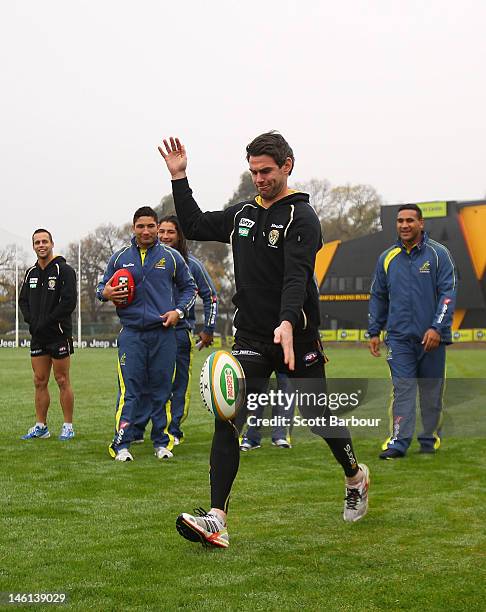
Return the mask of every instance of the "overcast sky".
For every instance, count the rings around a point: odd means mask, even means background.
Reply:
[[[486,195],[485,149],[486,139],[486,2],[457,0],[394,1],[390,0],[344,1],[292,0],[202,1],[43,0],[2,3],[0,34],[2,69],[0,105],[2,229],[26,239],[37,226],[50,228],[58,245],[78,240],[104,222],[125,223],[139,205],[156,205],[170,189],[170,178],[155,147],[163,136],[179,135],[189,151],[189,178],[200,206],[206,209],[220,208],[233,193],[245,168],[244,147],[257,133],[278,128],[292,145],[296,156],[295,181],[326,177],[333,184],[371,183],[388,203],[451,199],[479,199]]]

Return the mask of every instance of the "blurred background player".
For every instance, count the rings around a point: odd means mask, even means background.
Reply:
[[[129,448],[133,437],[133,420],[140,411],[139,405],[143,392],[148,389],[152,422],[151,436],[157,459],[167,459],[172,457],[170,439],[166,429],[168,421],[165,406],[170,396],[176,356],[176,341],[174,327],[195,301],[195,285],[186,263],[179,252],[159,242],[157,213],[149,207],[141,207],[135,213],[133,219],[133,237],[130,244],[112,255],[102,280],[97,287],[97,296],[102,301],[111,300],[117,307],[117,313],[123,326],[118,339],[118,367],[119,389],[115,421],[115,436],[109,447],[110,454],[116,461],[133,461]],[[135,282],[134,302],[120,308],[127,296],[127,289],[121,285],[111,286],[111,279],[119,268],[130,270]],[[174,296],[174,284],[178,290],[178,296]]]
[[[387,359],[393,382],[392,426],[389,438],[384,442],[380,459],[391,460],[404,457],[412,440],[415,428],[417,383],[419,392],[423,431],[418,437],[421,453],[434,453],[440,446],[440,427],[445,370],[446,345],[452,343],[451,328],[457,292],[455,265],[447,248],[430,238],[424,231],[424,222],[420,208],[415,204],[399,206],[396,223],[398,241],[380,255],[373,280],[369,305],[369,345],[372,356],[380,356],[380,332],[386,328]]]
[[[50,403],[48,384],[52,367],[59,391],[64,420],[59,439],[65,441],[74,438],[73,419],[74,397],[69,375],[70,367],[70,356],[74,351],[73,347],[71,315],[77,304],[76,274],[63,257],[53,255],[54,244],[51,233],[44,229],[36,229],[32,237],[33,248],[37,256],[37,263],[26,271],[19,298],[19,306],[31,334],[31,362],[34,376],[36,423],[22,439],[49,438],[50,434],[47,424],[47,415]]]
[[[204,328],[199,334],[198,350],[212,345],[218,306],[217,295],[213,282],[201,261],[188,252],[187,242],[182,232],[177,216],[172,214],[164,217],[160,220],[158,235],[159,239],[162,243],[175,249],[183,256],[195,281],[197,294],[202,299],[204,308]],[[181,424],[186,419],[190,402],[190,391],[192,368],[192,335],[196,327],[195,305],[189,311],[185,313],[185,317],[177,323],[176,328],[177,351],[175,375],[170,400],[170,417],[168,432],[173,445],[177,445],[184,439]],[[143,441],[144,430],[150,417],[146,409],[147,403],[142,401],[144,412],[136,421],[134,443]]]
[[[271,418],[274,423],[271,427],[271,435],[272,445],[278,448],[287,449],[292,448],[291,439],[292,422],[295,410],[295,402],[292,402],[289,409],[285,409],[285,407],[278,404],[272,405]],[[245,452],[261,448],[262,433],[260,424],[258,424],[258,420],[264,418],[264,406],[259,406],[256,410],[252,411],[252,416],[255,417],[256,424],[248,426],[240,441],[240,451]],[[284,392],[291,392],[292,388],[286,375],[282,373],[276,372],[276,378],[278,389]],[[238,357],[237,351],[233,351],[234,356]]]

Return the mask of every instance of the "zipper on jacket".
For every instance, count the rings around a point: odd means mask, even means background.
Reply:
[[[414,311],[414,307],[413,292],[409,292],[410,315],[409,329],[413,329],[413,324],[415,320]],[[408,255],[409,261],[409,286],[412,287],[413,273],[413,264],[412,260],[411,251]]]
[[[303,307],[301,310],[303,316],[304,322],[303,329],[304,331],[307,327],[307,317],[305,313]]]
[[[143,265],[142,267],[142,276],[143,296],[143,310],[142,325],[142,329],[145,329],[146,309],[145,289],[144,285],[145,281],[145,276],[143,272]]]
[[[149,247],[146,251],[145,257],[143,263],[140,252],[140,249],[138,249],[138,255],[140,260],[141,266],[142,275],[143,295],[143,308],[142,325],[142,329],[145,329],[146,312],[146,308],[145,289],[144,285],[146,277],[144,269],[145,263],[149,256]]]
[[[46,276],[47,268],[50,264],[46,268],[42,269],[39,266],[39,280],[41,280],[40,287],[41,291],[41,295],[40,306],[38,316],[37,325],[45,319],[45,314],[47,298],[47,290],[44,290],[44,284]]]

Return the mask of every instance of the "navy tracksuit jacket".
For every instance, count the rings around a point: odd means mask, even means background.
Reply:
[[[153,425],[152,438],[155,447],[167,446],[169,442],[167,418],[165,406],[171,391],[176,353],[176,340],[174,328],[163,328],[161,315],[176,308],[184,311],[191,308],[195,299],[195,284],[186,263],[178,251],[158,242],[147,249],[143,262],[140,250],[133,237],[130,245],[118,251],[111,257],[103,278],[97,288],[98,298],[103,301],[102,292],[106,284],[117,269],[124,268],[130,270],[135,282],[135,294],[133,303],[116,311],[123,326],[118,339],[118,373],[119,391],[116,411],[115,436],[110,451],[113,456],[122,448],[128,447],[132,438],[133,420],[139,409],[140,398],[144,392],[150,396]]]
[[[190,400],[190,384],[192,369],[192,345],[190,333],[195,330],[195,307],[193,306],[182,321],[176,326],[177,353],[175,374],[170,402],[170,411],[171,419],[168,430],[170,435],[182,439],[183,435],[181,424],[187,416]],[[217,294],[213,283],[203,264],[195,257],[189,253],[188,260],[188,265],[197,286],[197,295],[203,300],[204,312],[204,332],[210,335],[214,334],[217,311]]]
[[[387,358],[394,386],[393,411],[393,422],[391,434],[384,447],[391,447],[405,453],[411,441],[415,427],[415,401],[418,381],[421,411],[424,430],[419,436],[420,445],[437,447],[440,443],[439,431],[445,368],[445,346],[451,343],[451,325],[455,305],[457,286],[455,266],[449,251],[441,244],[431,239],[424,233],[421,241],[408,252],[400,240],[379,256],[371,289],[368,330],[370,337],[377,336],[385,328],[388,351]],[[425,353],[421,343],[426,330],[434,328],[442,337],[438,349]]]
[[[195,328],[195,306],[193,305],[176,327],[177,356],[175,373],[173,381],[169,405],[165,412],[171,416],[168,425],[169,442],[167,448],[172,449],[175,437],[180,440],[184,437],[181,428],[181,424],[187,416],[190,400],[190,385],[192,369],[192,346],[191,333]],[[204,310],[204,332],[213,336],[217,313],[217,294],[213,283],[203,264],[190,253],[188,259],[188,267],[195,281],[197,294],[203,300]],[[145,397],[140,407],[141,413],[135,418],[135,439],[143,439],[145,428],[151,416],[150,411],[150,402],[146,402]]]

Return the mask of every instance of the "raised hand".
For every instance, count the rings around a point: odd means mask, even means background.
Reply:
[[[173,180],[184,178],[186,177],[187,157],[184,145],[180,141],[176,136],[176,138],[170,137],[169,140],[163,139],[163,146],[159,146],[158,149],[165,162]]]

